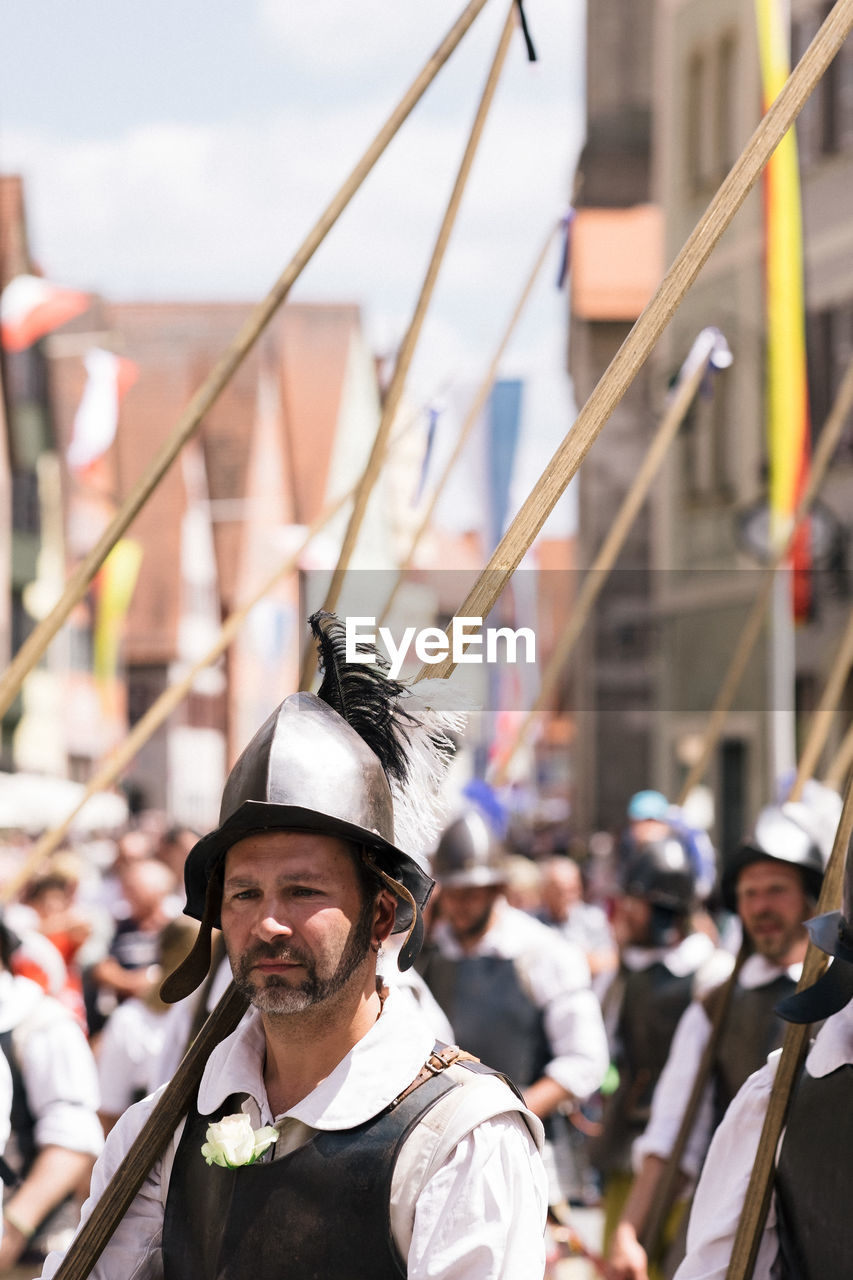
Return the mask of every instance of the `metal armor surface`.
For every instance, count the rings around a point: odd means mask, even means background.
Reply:
[[[796,989],[796,982],[786,974],[781,974],[771,982],[756,988],[735,987],[713,1065],[714,1097],[714,1127],[718,1126],[730,1102],[749,1076],[765,1064],[768,1055],[782,1044],[786,1024],[774,1011],[775,1004]],[[724,986],[712,990],[702,1001],[709,1018],[713,1023],[718,1000],[722,997]]]
[[[194,1104],[178,1148],[170,1182],[163,1229],[163,1280],[276,1280],[285,1273],[289,1280],[316,1280],[321,1277],[355,1280],[401,1280],[407,1269],[396,1248],[390,1228],[390,1190],[396,1158],[408,1134],[445,1093],[458,1086],[443,1073],[428,1080],[393,1108],[354,1128],[343,1131],[318,1131],[305,1145],[274,1161],[233,1169],[208,1166],[200,1154],[208,1125],[223,1114],[239,1111],[240,1098],[230,1098],[215,1116],[199,1116]]]
[[[553,1056],[544,1029],[543,1014],[523,989],[513,960],[494,956],[470,957],[450,959],[431,948],[421,956],[418,967],[433,995],[448,1017],[458,1042],[468,1051],[511,1079],[522,1090],[540,1077],[544,1067]]]
[[[776,1185],[778,1224],[783,1280],[840,1280],[850,1274],[853,1254],[853,1220],[848,1210],[849,1190],[846,1175],[853,1136],[853,1065],[848,1064],[821,1078],[813,1078],[803,1069],[790,1112],[777,1168]]]

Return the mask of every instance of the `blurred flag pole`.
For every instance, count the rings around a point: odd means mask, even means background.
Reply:
[[[417,549],[429,527],[439,498],[488,399],[497,376],[499,365],[532,291],[535,282],[546,260],[549,247],[560,225],[549,232],[526,281],[511,317],[459,431],[454,449],[433,489],[426,508],[378,621],[380,625],[388,616],[407,572],[412,568]]]
[[[439,273],[457,217],[462,199],[518,20],[517,0],[512,0],[481,97],[411,320],[399,349],[368,462],[359,485],[337,562],[322,606],[324,610],[335,611],[371,494],[382,466],[392,425],[399,406]],[[310,642],[304,651],[300,683],[302,689],[310,688],[316,669],[314,646]]]
[[[765,168],[763,180],[765,246],[766,350],[766,421],[769,467],[769,508],[772,545],[775,549],[787,542],[794,510],[802,491],[810,448],[810,435],[806,359],[801,200],[795,130],[788,131]],[[802,521],[790,545],[790,572],[779,572],[774,580],[772,618],[769,634],[770,652],[771,780],[781,777],[795,765],[795,622],[809,615],[809,521]],[[790,0],[755,0],[763,102],[766,111],[788,77],[790,68]]]
[[[819,703],[811,719],[805,743],[801,755],[794,783],[788,796],[789,800],[799,800],[806,781],[814,776],[818,760],[828,737],[833,718],[838,708],[842,692],[853,662],[853,610],[851,610],[846,626],[837,650]]]
[[[717,329],[701,330],[682,366],[675,386],[670,394],[670,403],[660,422],[633,481],[624,498],[597,554],[587,571],[567,624],[559,638],[543,672],[538,695],[532,707],[523,717],[513,738],[496,762],[492,783],[497,788],[505,784],[513,759],[525,742],[533,724],[549,704],[561,675],[599,595],[623,547],[624,543],[688,411],[716,358],[720,367],[731,363],[731,356],[722,334]]]
[[[455,616],[486,618],[618,403],[619,403],[772,154],[853,26],[853,0],[837,0],[816,35],[769,110],[760,123],[592,393],[497,547]],[[456,664],[450,655],[435,667],[425,663],[415,679],[448,677]]]
[[[422,69],[356,165],[314,225],[265,299],[257,306],[183,412],[172,433],[95,544],[70,577],[60,600],[29,636],[0,679],[0,718],[8,710],[29,671],[34,667],[83,594],[109,552],[144,505],[185,444],[195,434],[208,411],[287,296],[290,289],[425,92],[488,1],[472,0]]]
[[[834,789],[838,790],[843,786],[846,775],[853,765],[853,724],[851,724],[846,731],[839,747],[832,759],[824,777],[824,782]]]

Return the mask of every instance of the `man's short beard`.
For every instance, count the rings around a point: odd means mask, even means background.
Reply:
[[[335,971],[328,978],[321,978],[311,957],[287,945],[259,944],[232,962],[234,982],[237,988],[260,1012],[271,1015],[283,1015],[299,1013],[329,1000],[341,992],[367,957],[370,948],[374,909],[374,901],[366,901],[349,937],[344,951]],[[252,968],[259,960],[292,959],[305,967],[308,976],[298,986],[289,983],[281,974],[267,974],[260,987],[251,980]]]

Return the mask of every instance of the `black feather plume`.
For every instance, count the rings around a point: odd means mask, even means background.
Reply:
[[[375,662],[347,661],[345,625],[337,616],[327,611],[320,611],[309,617],[309,624],[318,643],[319,668],[323,677],[317,696],[349,723],[379,758],[386,775],[400,782],[405,782],[408,774],[406,725],[412,721],[399,705],[400,696],[405,693],[405,686],[387,676],[389,661],[375,646],[360,640],[356,647],[360,654],[374,656]]]

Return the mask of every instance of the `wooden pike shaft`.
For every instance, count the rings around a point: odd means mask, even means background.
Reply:
[[[809,469],[807,483],[794,515],[790,534],[784,545],[777,552],[762,577],[760,587],[739,637],[706,727],[699,756],[690,769],[681,789],[677,803],[682,805],[690,792],[701,780],[705,773],[752,653],[763,628],[772,596],[776,572],[789,556],[797,528],[807,516],[823,482],[853,403],[853,361],[848,368],[821,434]]]
[[[89,584],[110,551],[145,504],[185,444],[193,437],[204,417],[287,296],[290,289],[397,132],[484,7],[488,0],[472,0],[414,81],[362,157],[319,218],[263,302],[259,304],[187,406],[169,438],[87,556],[70,577],[56,606],[31,634],[0,679],[0,718],[8,710],[24,679],[44,653],[52,639],[86,591]]]
[[[534,284],[542,268],[555,232],[550,230],[527,279],[497,348],[460,429],[456,443],[444,469],[435,486],[427,506],[379,619],[380,624],[387,618],[406,574],[412,567],[417,549],[429,526],[439,498],[485,405],[497,375],[499,366],[511,338],[530,296]]]
[[[767,162],[853,26],[853,0],[838,0],[744,149],[613,360],[499,544],[456,616],[486,618],[608,419],[659,338]],[[415,679],[448,677],[455,665],[449,656],[442,664],[422,666]]]
[[[824,780],[827,785],[837,789],[842,786],[846,775],[853,764],[853,723],[848,728],[836,753],[828,769]]]
[[[121,1219],[129,1207],[155,1161],[163,1154],[197,1087],[210,1053],[217,1044],[235,1029],[247,1007],[247,1002],[232,983],[192,1044],[152,1112],[143,1130],[124,1158],[101,1198],[71,1244],[55,1275],[57,1280],[86,1280]]]
[[[323,605],[324,610],[333,611],[337,605],[371,494],[382,466],[392,425],[399,406],[435,287],[506,58],[517,21],[516,4],[511,3],[479,103],[411,320],[400,347],[368,462],[358,489],[335,569]],[[315,668],[313,647],[309,644],[305,650],[300,685],[302,689],[310,688]]]
[[[756,1156],[747,1190],[725,1280],[748,1280],[752,1275],[772,1193],[775,1157],[794,1087],[808,1047],[809,1025],[789,1024],[772,1089]],[[853,834],[853,777],[847,785],[840,819],[817,907],[818,914],[837,908],[840,903],[845,861]],[[827,956],[810,942],[798,991],[814,984],[826,966]]]
[[[641,465],[593,562],[586,573],[569,620],[545,668],[537,698],[519,726],[514,738],[500,762],[493,779],[493,786],[501,786],[506,780],[512,760],[525,741],[534,721],[550,702],[561,674],[619,555],[629,532],[706,373],[708,363],[706,358],[684,380],[658,427]]]
[[[851,610],[846,627],[837,651],[818,706],[813,715],[789,799],[796,800],[800,798],[805,782],[814,775],[818,760],[827,738],[848,675],[853,661],[853,610]]]
[[[302,553],[316,534],[353,496],[354,488],[339,499],[311,525],[298,549],[270,575],[246,603],[232,613],[223,625],[213,646],[194,664],[183,678],[163,691],[122,742],[104,758],[89,780],[79,801],[64,819],[37,841],[18,870],[0,886],[0,902],[8,902],[48,856],[57,849],[91,796],[108,788],[131,762],[142,747],[188,694],[199,674],[219,658],[231,644],[254,606],[267,594],[278,581],[296,568]]]

